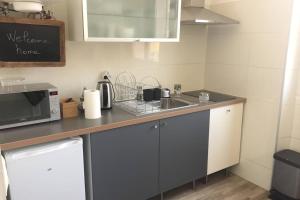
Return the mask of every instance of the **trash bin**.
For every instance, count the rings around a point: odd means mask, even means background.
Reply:
[[[284,150],[274,154],[275,163],[274,166],[272,185],[270,197],[274,200],[300,200],[300,153],[290,150]]]

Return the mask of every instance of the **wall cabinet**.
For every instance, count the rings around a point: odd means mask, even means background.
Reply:
[[[159,193],[158,183],[159,169],[159,130],[158,121],[144,124],[115,129],[96,134],[92,134],[90,139],[91,151],[91,161],[92,177],[93,199],[96,200],[140,200],[147,199]]]
[[[242,122],[243,108],[243,104],[238,104],[214,109],[213,108],[210,112],[209,140],[208,157],[208,175],[213,173],[227,168],[234,165],[238,164],[240,159],[240,150],[241,136]]]
[[[204,111],[182,116],[161,120],[160,125],[160,191],[163,192],[200,178],[206,176],[207,170],[208,133],[209,131],[209,111]]]
[[[172,42],[179,41],[180,29],[180,22],[181,0],[100,0],[68,0],[69,16],[69,26],[70,40],[83,41],[125,42],[131,42],[135,41],[150,42],[158,41],[159,42]]]

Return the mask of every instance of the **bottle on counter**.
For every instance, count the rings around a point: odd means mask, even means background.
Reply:
[[[137,100],[139,101],[143,101],[143,87],[140,85],[138,85],[137,88]]]
[[[80,98],[80,103],[78,105],[78,110],[82,113],[84,113],[83,103],[84,101],[84,91],[88,89],[85,87],[84,87],[82,91],[82,94]]]

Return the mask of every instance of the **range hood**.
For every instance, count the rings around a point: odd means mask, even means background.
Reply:
[[[201,24],[209,24],[213,25],[224,24],[239,24],[239,21],[230,18],[223,15],[218,14],[204,7],[206,1],[202,0],[183,0],[181,16],[181,24],[190,24],[194,25]]]

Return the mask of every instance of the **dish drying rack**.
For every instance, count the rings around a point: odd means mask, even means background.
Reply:
[[[136,88],[126,85],[119,83],[115,83],[115,86],[114,84],[116,95],[115,100],[116,102],[127,101],[136,99],[137,94],[138,92]]]
[[[132,100],[136,100],[137,95],[138,91],[137,87],[140,86],[144,89],[152,88],[161,87],[161,86],[159,82],[155,77],[149,76],[144,77],[140,82],[137,82],[135,77],[132,73],[128,72],[123,72],[119,74],[118,74],[114,85],[115,93],[115,102],[128,101]]]
[[[159,112],[161,111],[160,106],[160,101],[145,102],[141,100],[137,100],[138,89],[136,88],[140,85],[142,89],[156,88],[161,86],[159,82],[155,77],[149,76],[142,78],[140,82],[137,82],[135,77],[132,73],[128,72],[123,72],[117,75],[114,86],[115,90],[115,104],[128,112],[138,116],[151,113]]]
[[[116,102],[115,105],[119,107],[128,112],[137,116],[140,116],[153,113],[160,112],[161,110],[160,101],[156,101],[148,102],[136,100],[128,100],[130,101],[126,101]]]

